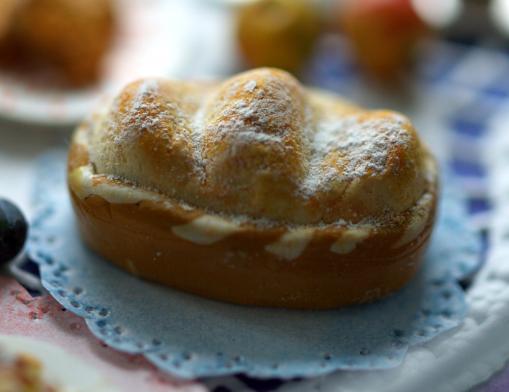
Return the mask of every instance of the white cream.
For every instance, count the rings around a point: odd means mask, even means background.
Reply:
[[[83,199],[91,195],[98,195],[110,203],[125,204],[134,204],[146,200],[161,202],[171,206],[167,198],[157,193],[127,185],[105,182],[94,184],[94,177],[103,177],[94,174],[91,165],[85,165],[74,170],[69,176],[69,184],[78,197]],[[181,238],[200,245],[208,245],[219,241],[240,229],[240,225],[217,216],[204,215],[186,224],[172,227],[173,233]],[[314,229],[310,228],[291,229],[277,241],[266,246],[266,251],[287,260],[293,260],[301,255],[312,238]],[[423,231],[428,220],[433,199],[432,195],[428,193],[421,198],[414,209],[412,218],[402,236],[392,247],[396,248],[407,244],[416,238]],[[339,254],[347,254],[351,252],[364,240],[370,235],[370,228],[352,228],[346,230],[341,237],[331,245],[330,251]],[[428,171],[433,173],[435,163],[430,159],[427,165]]]
[[[409,243],[418,237],[424,230],[428,221],[431,210],[431,206],[433,201],[433,197],[429,192],[420,199],[417,205],[412,212],[412,216],[410,221],[407,225],[406,229],[400,238],[392,246],[392,248],[397,248],[405,245]]]
[[[69,182],[72,189],[79,198],[83,199],[91,195],[96,195],[101,197],[110,203],[123,204],[135,204],[141,201],[147,200],[156,201],[163,201],[167,202],[167,199],[157,193],[126,185],[111,183],[112,182],[94,184],[94,175],[91,166],[87,165],[75,169],[69,176]]]
[[[339,254],[347,254],[353,251],[357,246],[360,243],[370,235],[370,229],[364,228],[353,228],[345,231],[340,238],[335,241],[330,247],[330,251]]]
[[[172,227],[173,233],[181,238],[200,245],[208,245],[219,241],[240,229],[238,225],[219,217],[210,215],[203,215],[186,224]]]
[[[426,179],[429,183],[433,183],[434,184],[437,180],[438,171],[437,165],[434,159],[429,156],[425,159],[424,165],[425,167]]]
[[[313,237],[314,229],[310,228],[292,229],[280,237],[278,241],[265,246],[266,251],[287,260],[293,260],[301,255]]]

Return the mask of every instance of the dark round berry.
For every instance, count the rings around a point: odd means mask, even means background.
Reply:
[[[26,220],[19,208],[12,203],[4,199],[0,199],[0,263],[5,263],[17,256],[23,247],[26,240],[28,228]]]

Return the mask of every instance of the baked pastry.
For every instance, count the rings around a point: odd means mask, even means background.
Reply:
[[[42,364],[35,358],[26,354],[13,355],[2,352],[0,346],[0,392],[57,392],[57,388],[46,383],[43,377]]]
[[[86,243],[104,257],[135,275],[203,296],[240,304],[295,308],[331,308],[374,300],[401,288],[416,272],[432,228],[437,197],[437,175],[435,162],[408,120],[400,114],[388,111],[368,111],[321,91],[304,89],[289,73],[274,69],[257,69],[236,76],[219,84],[208,84],[149,79],[132,82],[110,103],[79,127],[70,146],[68,169],[69,188],[81,232]]]
[[[67,83],[76,86],[81,86],[91,83],[97,79],[99,75],[103,58],[111,43],[114,30],[114,21],[113,8],[111,0],[6,0],[8,15],[0,19],[0,39],[2,34],[2,27],[9,38],[8,53],[10,57],[16,56],[16,62],[40,68],[48,67],[62,74]]]
[[[14,20],[13,16],[17,5],[19,0],[2,0],[0,3],[0,63],[1,65],[13,63],[12,58],[13,54],[12,52],[13,46],[10,38],[10,34],[12,30]]]
[[[5,41],[9,31],[12,27],[12,23],[13,15],[17,1],[18,0],[3,0],[0,4],[0,42]]]

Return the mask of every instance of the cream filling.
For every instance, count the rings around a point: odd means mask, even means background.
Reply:
[[[163,201],[168,202],[168,199],[157,193],[135,187],[117,184],[111,182],[94,184],[94,174],[90,165],[87,165],[74,169],[69,176],[69,183],[72,189],[79,198],[84,199],[89,196],[94,195],[100,196],[110,203],[119,204],[135,204],[144,200],[157,201]]]
[[[433,200],[431,193],[426,193],[421,197],[416,206],[413,210],[412,217],[407,225],[405,230],[400,238],[396,242],[392,244],[391,248],[397,248],[406,245],[417,238],[424,230],[426,225],[428,221],[432,206]]]
[[[353,251],[357,246],[360,243],[370,235],[371,229],[365,228],[352,228],[352,229],[345,231],[340,238],[335,241],[330,247],[330,251],[339,254],[347,254]]]
[[[133,204],[147,200],[166,203],[169,208],[173,205],[168,198],[155,192],[127,185],[113,183],[111,182],[94,184],[93,178],[100,175],[94,174],[91,165],[85,165],[74,170],[69,176],[69,184],[77,196],[83,199],[91,195],[98,195],[110,203],[121,204]],[[241,224],[215,215],[205,214],[188,223],[172,227],[172,232],[178,237],[199,245],[209,245],[219,241],[242,229]],[[310,228],[291,229],[276,241],[264,247],[266,251],[286,260],[293,260],[302,254],[311,240],[315,229]],[[431,211],[433,200],[432,194],[428,192],[422,196],[412,211],[412,218],[402,236],[390,247],[397,248],[406,245],[418,237],[424,230]],[[339,254],[347,254],[351,252],[363,241],[368,238],[371,230],[367,228],[352,227],[344,231],[341,236],[330,247],[331,252]],[[426,168],[431,182],[435,182],[436,174],[436,167],[430,158],[426,163]],[[75,142],[87,145],[78,131],[79,138],[75,138]]]
[[[203,215],[185,224],[172,227],[172,231],[176,236],[200,245],[209,245],[219,241],[227,237],[240,229],[239,225],[219,217],[210,215]]]
[[[303,253],[313,236],[315,229],[309,228],[300,228],[298,229],[292,229],[280,237],[277,241],[265,246],[266,251],[286,260],[292,260],[298,257]]]

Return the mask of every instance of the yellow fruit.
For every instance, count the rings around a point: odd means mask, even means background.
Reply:
[[[304,0],[260,0],[247,5],[241,8],[237,16],[237,31],[239,48],[247,64],[252,67],[269,66],[280,68],[295,72],[299,71],[310,55],[320,31],[321,21],[313,2]]]

